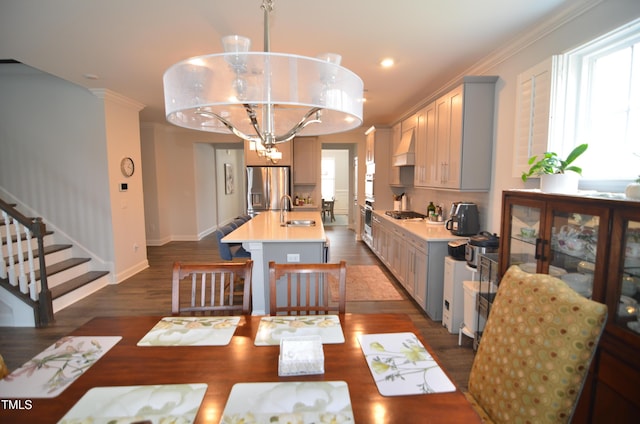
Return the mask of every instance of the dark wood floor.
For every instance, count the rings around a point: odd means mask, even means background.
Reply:
[[[209,236],[198,242],[172,242],[160,247],[148,247],[149,268],[119,284],[106,287],[57,313],[53,325],[44,329],[0,327],[0,350],[10,370],[17,368],[57,340],[96,316],[165,315],[170,314],[171,290],[171,268],[174,261],[206,261],[219,260],[215,237]],[[392,276],[387,273],[403,296],[404,300],[377,302],[347,302],[347,313],[405,313],[409,315],[425,339],[434,349],[437,356],[447,371],[461,389],[466,390],[469,373],[474,356],[471,339],[464,336],[462,346],[458,346],[458,336],[450,334],[440,323],[432,321],[416,305]],[[354,233],[343,226],[327,226],[326,231],[331,243],[330,258],[332,262],[344,260],[353,265],[379,264],[386,270],[364,243],[355,241]]]

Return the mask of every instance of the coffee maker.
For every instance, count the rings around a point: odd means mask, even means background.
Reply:
[[[450,218],[446,223],[446,229],[450,230],[453,235],[462,236],[468,236],[477,234],[480,228],[478,208],[476,204],[471,202],[454,202],[451,209]]]

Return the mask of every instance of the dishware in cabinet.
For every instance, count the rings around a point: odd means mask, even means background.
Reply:
[[[517,191],[508,191],[503,193],[502,248],[500,252],[500,275],[504,274],[511,265],[519,265],[524,271],[534,273],[547,273],[561,279],[583,296],[603,301],[605,294],[601,282],[605,280],[607,241],[607,232],[610,214],[610,209],[593,203],[576,201],[581,198],[549,195],[537,192]],[[603,224],[605,231],[600,231]]]

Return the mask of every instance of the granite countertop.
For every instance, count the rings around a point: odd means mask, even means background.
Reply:
[[[405,220],[392,218],[383,212],[375,211],[373,213],[379,218],[400,228],[428,242],[440,242],[461,239],[468,239],[468,237],[455,236],[450,231],[446,229],[444,223],[433,224],[423,219],[409,219]]]
[[[307,227],[303,226],[298,226],[284,227],[280,225],[280,211],[267,211],[259,214],[223,238],[222,241],[228,243],[259,242],[326,242],[326,237],[320,212],[316,211],[290,211],[285,213],[285,220],[315,220],[316,225]]]

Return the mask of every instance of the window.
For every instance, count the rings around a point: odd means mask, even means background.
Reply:
[[[322,158],[321,163],[321,191],[323,199],[330,199],[334,198],[335,194],[335,158]]]
[[[625,184],[637,178],[640,173],[640,19],[558,57],[557,67],[553,70],[555,87],[552,92],[548,150],[557,152],[564,158],[577,144],[589,143],[589,149],[576,163],[584,169],[580,188],[610,191],[622,191]]]

